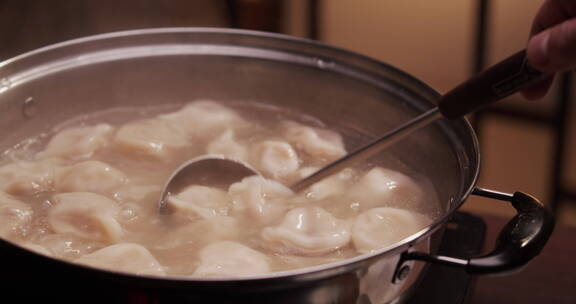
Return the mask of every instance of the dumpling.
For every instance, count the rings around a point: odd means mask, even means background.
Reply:
[[[70,233],[85,239],[94,240],[107,243],[118,242],[123,234],[123,231],[117,220],[120,209],[116,202],[104,196],[87,192],[73,192],[57,194],[53,196],[55,204],[48,212],[48,222],[52,230],[57,233]]]
[[[167,202],[169,208],[177,213],[192,217],[210,218],[210,217],[227,215],[231,200],[227,192],[213,187],[209,187],[198,185],[193,185],[188,187],[176,195],[172,195],[168,197]]]
[[[207,100],[201,100],[189,104],[177,112],[161,115],[160,118],[172,122],[195,139],[204,139],[216,137],[225,130],[232,128],[238,128],[247,124],[238,114],[229,108],[215,102]]]
[[[191,144],[185,132],[172,123],[168,121],[160,119],[148,119],[133,122],[123,125],[116,133],[113,140],[116,148],[127,156],[138,157],[147,157],[159,160],[169,160],[176,150],[183,148]]]
[[[359,210],[364,211],[376,207],[389,206],[405,208],[416,208],[421,205],[424,199],[424,191],[411,178],[399,172],[383,168],[377,167],[372,169],[361,178],[350,189],[346,194],[348,200],[359,205]]]
[[[247,158],[247,148],[236,141],[234,137],[234,130],[228,129],[221,135],[208,144],[206,151],[209,154],[215,154],[222,155],[226,157],[231,159],[243,161]]]
[[[262,232],[262,238],[267,241],[272,249],[285,253],[317,254],[321,254],[329,252],[345,246],[349,243],[351,238],[350,224],[348,221],[338,219],[320,207],[303,207],[290,210],[279,225],[264,228]]]
[[[92,240],[80,237],[73,233],[43,233],[36,235],[33,239],[34,243],[46,249],[52,256],[68,260],[72,260],[101,248],[103,244],[97,240]],[[51,228],[47,227],[47,231]]]
[[[92,160],[82,162],[62,170],[56,175],[55,184],[55,188],[60,192],[93,192],[101,194],[109,194],[115,189],[128,182],[127,176],[122,172],[103,162]]]
[[[8,237],[14,234],[22,234],[24,226],[26,226],[32,220],[33,214],[32,208],[26,204],[7,194],[1,191],[0,192],[0,237]]]
[[[40,254],[48,256],[52,256],[51,252],[43,246],[31,243],[26,243],[19,245],[24,248],[34,252]]]
[[[232,207],[234,215],[244,215],[249,221],[255,225],[262,225],[270,223],[274,221],[285,213],[287,206],[284,201],[293,194],[292,190],[277,182],[257,176],[251,176],[244,179],[240,182],[232,184],[229,189],[229,193],[232,198]]]
[[[167,235],[159,240],[155,247],[157,249],[168,249],[179,248],[190,245],[194,247],[204,246],[210,243],[228,240],[235,240],[239,238],[241,230],[238,222],[235,218],[228,216],[215,216],[205,219],[200,219],[186,224],[174,229]]]
[[[112,195],[113,198],[120,203],[121,208],[118,219],[119,222],[126,230],[131,231],[135,230],[141,232],[143,227],[155,227],[156,219],[152,220],[150,218],[158,214],[158,202],[162,188],[156,185],[128,185],[130,186],[123,187]]]
[[[345,155],[346,153],[342,138],[338,133],[324,129],[309,127],[293,121],[287,121],[283,123],[284,133],[289,142],[295,145],[298,149],[303,151],[313,157],[320,158],[329,161],[335,160]]]
[[[146,248],[141,245],[133,243],[122,243],[109,246],[98,250],[92,253],[83,256],[75,260],[75,262],[81,264],[98,268],[102,268],[115,271],[131,273],[139,275],[149,275],[164,276],[165,272],[162,266],[150,252]]]
[[[193,274],[194,277],[232,277],[241,276],[262,274],[270,272],[270,267],[266,255],[239,243],[228,241],[224,241],[210,244],[199,251],[200,264]]]
[[[162,190],[162,186],[158,185],[127,185],[129,186],[123,187],[114,193],[114,199],[120,202],[136,202],[136,203],[152,199],[157,200],[160,196]]]
[[[173,225],[167,228],[168,233],[163,233],[163,236],[159,238],[149,247],[162,256],[162,261],[164,266],[169,273],[179,275],[191,275],[198,266],[197,256],[200,249],[212,243],[227,241],[237,241],[249,230],[240,225],[237,219],[229,216],[216,216],[206,219],[200,219],[193,221],[189,221],[182,225]]]
[[[298,170],[298,176],[301,180],[302,179],[311,175],[320,169],[321,168],[315,167],[303,167]]]
[[[54,159],[45,160],[36,162],[19,162],[13,163],[0,167],[0,189],[12,195],[34,195],[42,192],[55,190],[53,185],[55,176],[62,168],[61,161]]]
[[[379,249],[397,242],[419,231],[431,223],[431,219],[424,215],[397,208],[384,207],[371,209],[361,214],[355,219],[352,230],[352,237],[353,243],[358,252],[364,253]]]
[[[340,195],[346,191],[353,181],[355,174],[355,170],[347,168],[314,184],[308,189],[306,197],[313,200],[322,200],[335,195]],[[304,178],[314,173],[317,169],[315,168],[307,167],[306,170],[300,170],[301,178]]]
[[[95,151],[104,147],[108,144],[113,131],[113,127],[107,124],[100,124],[93,126],[76,127],[63,130],[52,137],[45,150],[37,154],[37,158],[42,159],[53,157],[59,157],[77,160],[89,158],[93,155]]]
[[[255,154],[253,157],[255,166],[266,176],[277,179],[277,178],[281,178],[293,173],[300,167],[300,160],[296,152],[289,143],[280,141],[267,140],[259,144],[255,148]]]

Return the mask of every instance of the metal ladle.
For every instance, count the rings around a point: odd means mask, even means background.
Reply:
[[[417,130],[441,118],[455,119],[473,112],[486,105],[504,98],[518,91],[544,79],[547,75],[531,67],[527,62],[525,49],[500,62],[465,82],[443,95],[437,102],[437,106],[354,151],[331,163],[289,187],[295,192],[299,192],[321,180],[343,169],[364,161]],[[175,193],[187,185],[199,183],[225,187],[248,176],[259,174],[247,164],[221,157],[207,155],[192,159],[181,166],[174,172],[165,185],[161,194],[159,205],[160,211],[166,210],[166,199],[168,195]]]

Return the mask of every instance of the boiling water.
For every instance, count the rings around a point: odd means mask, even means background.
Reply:
[[[373,166],[392,167],[412,176],[416,189],[400,184],[400,188],[421,193],[416,200],[412,194],[398,193],[400,199],[384,201],[376,207],[400,208],[416,214],[420,222],[418,229],[403,230],[393,218],[390,231],[395,231],[398,240],[423,228],[439,215],[439,206],[429,182],[417,175],[391,155],[384,156],[373,162],[347,171],[346,181],[328,190],[334,192],[319,200],[311,190],[302,195],[288,195],[282,200],[286,207],[272,220],[256,220],[239,209],[225,207],[226,220],[207,218],[197,215],[181,215],[177,209],[172,215],[158,215],[157,204],[162,187],[172,172],[188,159],[205,154],[208,146],[228,130],[233,130],[233,140],[247,152],[243,159],[257,168],[261,168],[263,155],[256,147],[267,141],[282,142],[292,146],[297,156],[297,169],[276,176],[265,169],[265,176],[285,185],[290,185],[306,174],[332,161],[336,157],[319,157],[306,152],[304,145],[286,138],[286,121],[296,122],[300,126],[310,126],[319,132],[331,132],[317,119],[305,115],[258,104],[237,103],[227,105],[226,111],[232,111],[237,117],[228,122],[216,124],[199,134],[192,128],[185,132],[188,143],[169,150],[169,157],[161,157],[135,150],[118,149],[118,131],[127,124],[149,119],[159,120],[159,115],[178,112],[181,106],[163,106],[144,108],[118,108],[71,119],[57,126],[51,131],[23,141],[11,149],[4,152],[0,165],[0,182],[10,181],[10,173],[6,166],[17,164],[33,164],[44,161],[48,163],[47,167],[49,182],[32,193],[22,193],[0,184],[0,188],[9,193],[10,197],[24,203],[32,209],[32,220],[20,222],[1,236],[28,248],[54,257],[72,261],[116,243],[133,243],[143,245],[161,266],[161,273],[166,275],[201,276],[195,272],[204,262],[200,251],[213,242],[231,241],[248,247],[264,255],[270,272],[306,267],[345,259],[367,252],[357,248],[354,233],[360,214],[371,209],[362,205],[364,196],[348,196],[347,191],[355,186]],[[104,190],[98,194],[115,201],[120,210],[113,218],[123,228],[119,240],[88,239],[75,231],[58,232],[50,218],[50,210],[58,204],[53,195],[66,191],[59,190],[58,173],[87,160],[100,161],[121,172],[127,177],[127,181]],[[341,245],[317,249],[301,248],[285,239],[271,240],[263,236],[263,231],[270,227],[280,227],[291,209],[319,207],[326,211],[334,222],[348,230],[350,240]],[[45,158],[40,157],[56,134],[79,127],[93,126],[104,123],[112,126],[113,131],[106,136],[106,143],[87,156],[72,156],[68,155]],[[367,136],[352,130],[329,127],[342,135],[347,149],[367,140]],[[314,222],[320,215],[313,213],[309,220],[312,226],[309,230],[295,232],[317,236],[316,227],[332,226]],[[78,231],[100,229],[94,222],[78,223],[71,220],[68,224]],[[259,199],[267,200],[269,195],[264,191]],[[171,120],[171,124],[179,126],[183,121]],[[95,267],[111,268],[103,262]],[[222,276],[235,275],[232,269]],[[394,191],[394,186],[382,185],[382,189],[388,187]],[[235,198],[231,195],[230,204],[235,204]],[[272,160],[273,165],[284,160]],[[402,197],[411,198],[402,201]],[[24,165],[22,171],[28,170]]]

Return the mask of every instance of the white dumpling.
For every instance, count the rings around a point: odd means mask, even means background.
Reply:
[[[160,185],[139,185],[127,184],[119,189],[111,196],[118,202],[121,209],[118,217],[118,221],[128,234],[148,234],[144,231],[157,231],[158,224],[160,224],[160,220],[156,216],[158,213],[158,203],[162,189]]]
[[[181,192],[176,195],[170,195],[167,200],[168,207],[173,211],[186,216],[193,217],[210,218],[210,217],[227,215],[231,200],[227,192],[216,188],[198,185],[193,185],[186,188]]]
[[[227,129],[241,127],[247,123],[234,111],[227,107],[212,101],[203,100],[190,103],[177,112],[161,115],[160,118],[174,123],[187,132],[192,138],[201,139],[213,138]]]
[[[183,130],[169,121],[158,119],[147,119],[126,124],[121,127],[116,133],[113,141],[116,148],[127,156],[138,157],[147,157],[160,160],[169,160],[174,154],[178,150],[190,145],[189,139]]]
[[[1,191],[0,192],[0,237],[8,237],[14,234],[22,234],[22,229],[32,220],[33,214],[32,208],[26,204],[7,194]]]
[[[124,173],[113,167],[103,162],[93,160],[89,160],[74,165],[68,168],[61,170],[56,174],[55,185],[56,190],[60,192],[93,192],[101,194],[108,194],[122,185],[128,182],[128,178]]]
[[[266,176],[273,178],[281,178],[293,173],[300,167],[300,160],[296,152],[289,143],[280,141],[269,140],[259,143],[255,148],[255,153],[252,158],[254,159],[253,163],[257,169],[258,169]]]
[[[90,158],[94,153],[96,151],[108,145],[113,131],[113,127],[107,124],[100,124],[93,126],[76,127],[63,130],[52,137],[45,150],[37,154],[37,158],[41,159],[53,157],[59,157],[71,159],[83,159]]]
[[[315,157],[330,161],[337,159],[345,155],[346,151],[343,142],[342,137],[336,132],[324,129],[309,127],[293,121],[283,122],[284,133],[289,142],[293,143],[297,148],[305,152],[313,157]]]
[[[191,246],[195,248],[207,245],[207,244],[226,240],[238,240],[241,231],[238,220],[229,216],[215,216],[205,219],[200,219],[186,224],[174,229],[167,235],[159,240],[155,247],[157,249],[166,249],[181,248],[184,246]]]
[[[287,208],[285,200],[294,194],[293,192],[285,186],[277,182],[257,176],[252,176],[243,179],[242,181],[232,184],[229,189],[229,193],[232,199],[232,207],[235,215],[243,215],[249,221],[255,225],[261,225],[270,223],[283,215]]]
[[[247,148],[241,144],[237,142],[234,136],[234,130],[228,129],[221,135],[208,144],[206,151],[209,154],[215,154],[222,155],[228,158],[242,161],[246,159],[247,155]]]
[[[311,175],[320,169],[321,168],[315,167],[303,167],[298,170],[298,176],[301,180],[302,179]]]
[[[346,194],[348,200],[359,205],[359,210],[364,211],[376,207],[391,206],[411,209],[421,205],[424,199],[424,194],[422,189],[409,177],[399,172],[383,168],[377,167],[372,169],[361,178],[349,190]]]
[[[349,243],[351,238],[350,223],[349,221],[337,219],[331,214],[319,207],[302,207],[290,210],[279,225],[264,228],[262,232],[262,238],[267,241],[272,249],[282,252],[309,254],[320,254],[329,252],[345,246]]]
[[[109,246],[98,250],[92,253],[83,256],[75,260],[75,262],[81,264],[99,268],[122,272],[133,273],[139,275],[154,275],[161,276],[165,275],[164,269],[153,255],[146,248],[141,245],[133,243],[122,243]]]
[[[270,272],[270,268],[268,258],[263,254],[257,251],[239,243],[228,241],[224,241],[211,244],[201,249],[199,253],[200,260],[200,264],[192,275],[195,277],[231,277],[253,275],[262,274]]]
[[[355,219],[352,230],[352,237],[353,243],[358,252],[364,253],[379,249],[397,242],[419,231],[431,223],[431,219],[424,215],[406,210],[396,208],[385,207],[371,209],[361,214]]]
[[[347,191],[353,181],[355,174],[355,170],[347,168],[318,182],[309,187],[306,197],[313,200],[322,200],[334,196],[339,195]],[[311,167],[307,167],[300,170],[300,177],[304,178],[319,170]]]
[[[52,191],[55,175],[62,169],[61,162],[55,159],[46,160],[35,162],[19,162],[13,163],[0,167],[0,190],[1,190],[13,195],[34,195],[41,192]]]
[[[51,228],[47,227],[47,230],[43,233],[35,235],[33,240],[35,244],[41,246],[51,253],[52,256],[68,260],[72,260],[78,258],[83,255],[93,252],[93,251],[102,247],[103,243],[97,240],[92,240],[80,237],[73,233],[49,233]]]
[[[136,202],[136,203],[152,199],[158,199],[162,190],[162,185],[130,185],[130,184],[119,189],[115,192],[113,197],[118,201],[125,203],[128,202]]]
[[[34,252],[40,254],[48,256],[52,256],[52,253],[46,248],[40,245],[31,243],[24,243],[19,245],[24,248]]]
[[[104,196],[93,193],[85,192],[73,192],[69,193],[54,194],[53,198],[55,205],[51,207],[48,213],[48,222],[52,230],[57,233],[70,233],[85,239],[94,240],[107,243],[119,241],[123,233],[122,227],[118,223],[117,219],[120,209],[116,202]]]

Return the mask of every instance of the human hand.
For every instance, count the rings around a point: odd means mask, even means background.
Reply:
[[[551,76],[539,83],[522,91],[523,96],[527,99],[537,99],[543,97],[549,89],[555,73],[565,71],[576,68],[576,0],[546,0],[539,10],[533,22],[531,33],[527,48],[527,56],[530,64],[537,69],[551,74]]]

